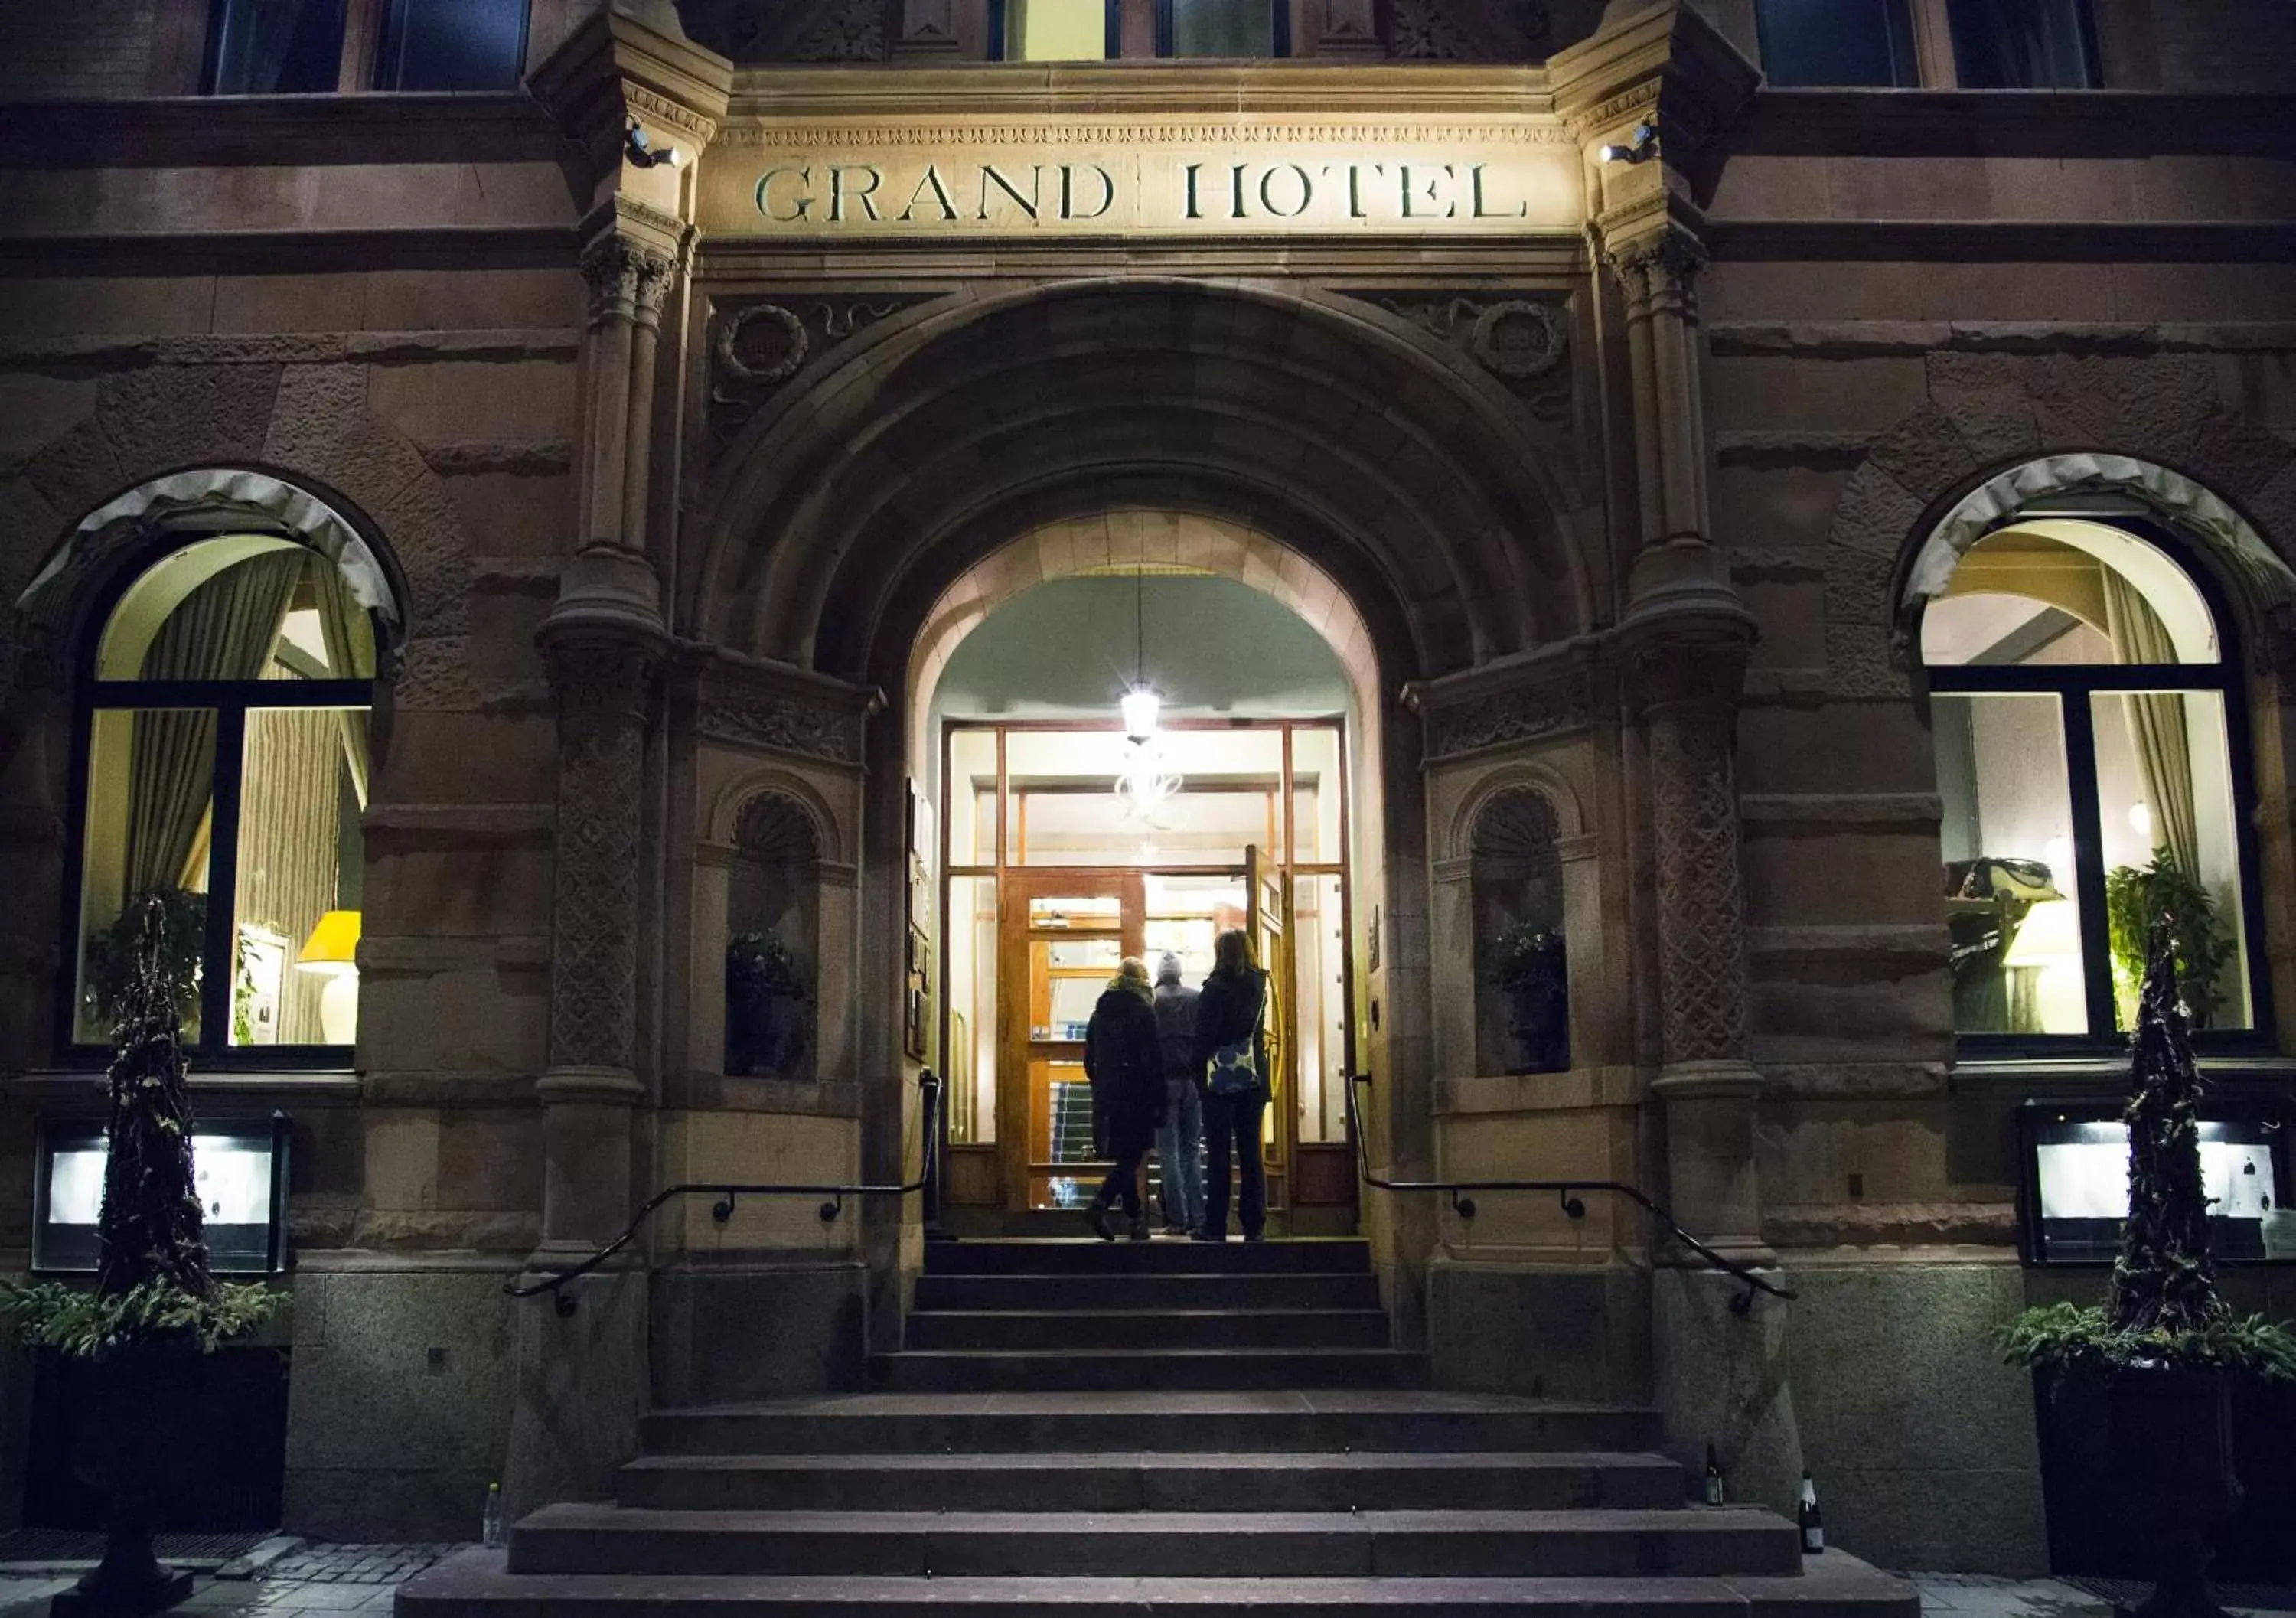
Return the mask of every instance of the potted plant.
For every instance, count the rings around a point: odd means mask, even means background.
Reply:
[[[2296,1379],[2296,1335],[2258,1317],[2238,1318],[2218,1294],[2198,1146],[2198,1102],[2203,1088],[2190,1047],[2185,1012],[2177,997],[2178,917],[2165,914],[2153,924],[2136,1020],[2131,1097],[2128,1106],[2129,1210],[2106,1304],[2092,1309],[2064,1302],[2027,1310],[2006,1328],[2002,1343],[2009,1358],[2057,1377],[2098,1370],[2105,1376],[2110,1450],[2131,1531],[2153,1541],[2157,1589],[2139,1611],[2143,1618],[2215,1618],[2220,1613],[2206,1578],[2210,1535],[2241,1500],[2232,1441],[2231,1397],[2234,1378]]]
[[[2171,850],[2161,848],[2148,866],[2119,866],[2107,874],[2106,887],[2109,945],[2120,1026],[2134,1026],[2148,958],[2149,943],[2162,917],[2174,916],[2177,981],[2194,1027],[2210,1027],[2220,996],[2223,975],[2234,957],[2234,946],[2218,924],[2216,899],[2208,888],[2179,864]]]
[[[153,1533],[187,1469],[183,1417],[200,1396],[204,1356],[220,1343],[252,1332],[284,1300],[259,1285],[217,1285],[208,1271],[201,1205],[194,1187],[187,1072],[180,1034],[181,973],[169,965],[170,908],[164,895],[152,895],[140,905],[141,934],[124,997],[110,1072],[105,1179],[100,1212],[98,1277],[93,1290],[55,1282],[5,1288],[5,1307],[27,1343],[93,1361],[95,1398],[74,1458],[78,1471],[109,1498],[107,1545],[102,1564],[55,1600],[55,1614],[144,1614],[170,1606],[190,1593],[191,1575],[161,1566],[154,1554]]]
[[[1568,1071],[1570,1062],[1565,940],[1559,929],[1525,921],[1508,927],[1492,945],[1488,980],[1509,996],[1512,1012],[1511,1033],[1521,1052],[1521,1064],[1513,1071],[1530,1073]]]
[[[736,933],[728,943],[726,959],[726,1070],[729,1075],[771,1073],[793,1065],[801,1052],[802,1018],[783,1021],[782,1005],[800,1006],[809,998],[802,970],[795,954],[770,930]]]

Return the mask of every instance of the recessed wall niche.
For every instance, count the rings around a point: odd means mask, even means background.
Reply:
[[[811,817],[800,802],[779,793],[765,793],[744,805],[737,822],[727,900],[726,1003],[724,1072],[730,1076],[760,1076],[811,1082],[816,1077],[820,948],[820,846]]]
[[[1565,917],[1555,812],[1545,795],[1530,788],[1511,788],[1494,794],[1481,808],[1473,823],[1470,843],[1476,985],[1475,1045],[1478,1072],[1490,1074],[1564,1071],[1570,1066],[1567,990],[1560,946],[1540,943],[1527,929],[1545,929],[1559,940]]]

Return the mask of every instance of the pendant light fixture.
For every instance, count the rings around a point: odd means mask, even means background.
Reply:
[[[1162,824],[1159,818],[1181,788],[1181,776],[1163,770],[1159,727],[1160,696],[1146,680],[1144,656],[1144,558],[1136,564],[1136,672],[1134,681],[1119,700],[1126,737],[1126,761],[1113,785],[1129,817],[1153,826]]]

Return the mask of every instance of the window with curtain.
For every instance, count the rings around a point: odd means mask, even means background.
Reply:
[[[1957,80],[1962,88],[2091,88],[2098,86],[2097,54],[2088,0],[1948,0],[1948,15],[1952,36]]]
[[[338,89],[345,29],[345,0],[217,0],[210,12],[203,87],[210,94],[252,94],[333,92]]]
[[[2184,997],[2199,1031],[2221,1032],[2255,1028],[2253,862],[2240,806],[2251,801],[2245,757],[2236,744],[2238,684],[2208,598],[2163,547],[2119,524],[2070,517],[2013,522],[1972,546],[1923,617],[1921,650],[1931,689],[1956,1029],[1961,1034],[2106,1037],[2131,1029],[2150,917],[2165,908],[2186,926],[2177,954]]]
[[[206,1054],[259,1047],[344,1047],[356,1040],[362,851],[359,817],[368,797],[368,718],[376,660],[373,626],[328,557],[277,535],[238,535],[201,539],[168,554],[135,578],[113,604],[94,651],[86,703],[68,1042],[93,1046],[111,1040],[139,932],[157,916],[189,1044]]]
[[[989,55],[997,60],[1014,62],[1098,61],[1115,58],[1121,53],[1119,0],[991,0]]]
[[[515,89],[519,82],[525,54],[529,0],[390,0],[377,56],[376,88],[393,91],[476,91]]]
[[[1914,86],[1920,83],[1910,0],[1756,0],[1756,20],[1764,71],[1770,85],[1792,87],[1843,86]]]

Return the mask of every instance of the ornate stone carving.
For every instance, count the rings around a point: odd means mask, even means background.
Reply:
[[[709,426],[712,455],[722,452],[774,393],[846,340],[895,312],[923,300],[917,295],[889,294],[875,296],[842,296],[721,307],[716,316]]]
[[[580,267],[591,292],[591,317],[594,324],[613,319],[657,321],[676,272],[676,264],[666,252],[628,236],[614,234],[600,237],[582,255]]]
[[[1472,295],[1365,295],[1447,346],[1465,353],[1529,402],[1533,414],[1549,421],[1567,415],[1570,379],[1567,359],[1571,321],[1561,303],[1517,299],[1496,300]]]
[[[767,790],[744,804],[735,824],[735,843],[742,856],[767,865],[809,866],[820,858],[820,848],[813,819],[806,806],[787,793]]]
[[[793,376],[804,363],[811,341],[800,317],[777,304],[757,304],[737,310],[720,324],[713,350],[721,373],[742,383],[768,389]]]
[[[1678,227],[1669,226],[1652,234],[1636,237],[1604,252],[1603,260],[1623,288],[1631,311],[1673,308],[1693,322],[1696,317],[1695,280],[1710,258],[1702,242]]]
[[[642,772],[646,718],[660,654],[655,647],[632,637],[571,635],[555,637],[545,648],[557,702],[560,754],[552,946],[551,1063],[554,1067],[628,1069],[634,1063],[642,823]]]
[[[1472,41],[1448,14],[1440,0],[1392,0],[1390,16],[1390,54],[1399,59],[1432,60],[1464,60],[1478,55]]]
[[[1596,702],[1592,675],[1578,669],[1566,678],[1531,686],[1514,688],[1434,709],[1428,716],[1428,752],[1431,757],[1444,757],[1578,729],[1595,720]]]
[[[1744,626],[1730,623],[1708,629],[1693,624],[1660,631],[1636,652],[1635,665],[1649,738],[1656,867],[1664,1060],[1669,1064],[1744,1060],[1748,1031],[1745,913],[1734,752],[1735,706],[1749,649]]]
[[[758,692],[732,694],[718,692],[705,696],[698,711],[697,728],[703,736],[745,745],[763,746],[838,762],[853,762],[858,756],[857,727],[849,716],[827,706],[805,703],[787,696]]]
[[[798,61],[816,62],[882,61],[885,54],[885,0],[833,0],[810,30],[800,37],[791,55]]]

